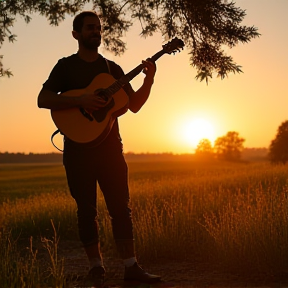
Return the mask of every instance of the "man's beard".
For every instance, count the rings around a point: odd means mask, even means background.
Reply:
[[[100,46],[101,42],[101,35],[96,35],[94,36],[93,36],[87,39],[83,39],[82,37],[82,43],[85,48],[89,50],[98,50],[96,49]],[[90,39],[95,37],[97,37],[97,39],[92,39],[94,40]]]

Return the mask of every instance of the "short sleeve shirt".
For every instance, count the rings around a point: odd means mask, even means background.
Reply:
[[[52,70],[47,80],[43,85],[43,89],[55,92],[56,93],[63,93],[70,90],[78,89],[82,89],[88,86],[97,75],[101,73],[109,73],[109,69],[107,65],[106,59],[100,54],[96,61],[92,62],[87,62],[81,59],[76,53],[68,57],[65,57],[59,60]],[[108,146],[119,145],[121,142],[121,138],[119,132],[119,128],[117,118],[109,134],[106,138],[100,145],[103,146]],[[124,74],[122,68],[114,62],[108,60],[110,68],[110,72],[115,79],[121,78]],[[130,84],[126,84],[123,88],[128,95],[134,92]],[[78,144],[80,148],[82,144]]]

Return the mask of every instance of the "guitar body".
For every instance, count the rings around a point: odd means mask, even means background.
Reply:
[[[87,144],[87,147],[95,146],[101,143],[106,138],[110,131],[116,118],[124,113],[128,110],[129,98],[125,92],[121,87],[127,84],[137,75],[142,71],[144,67],[143,62],[128,73],[116,81],[112,75],[105,73],[101,73],[95,77],[88,87],[81,89],[71,90],[61,94],[61,95],[69,97],[79,97],[84,94],[95,94],[95,96],[107,100],[107,105],[99,110],[91,111],[84,110],[83,108],[76,108],[57,110],[51,110],[51,115],[54,122],[60,132],[73,141],[77,143]],[[158,52],[149,59],[154,62],[163,55],[174,53],[184,47],[184,42],[176,37],[172,41],[162,46],[163,49]]]
[[[123,114],[128,110],[129,97],[121,87],[111,98],[106,106],[98,110],[89,112],[81,110],[80,108],[74,108],[59,110],[51,110],[51,115],[55,124],[62,134],[63,134],[73,141],[79,143],[84,143],[96,145],[100,144],[107,136],[111,130],[114,122],[117,117]],[[96,91],[106,89],[116,81],[112,75],[105,73],[101,73],[94,78],[90,85],[83,89],[71,90],[61,94],[61,95],[69,97],[79,97],[82,95],[87,93],[92,94]]]

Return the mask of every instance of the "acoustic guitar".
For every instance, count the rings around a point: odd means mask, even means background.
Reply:
[[[71,90],[61,94],[61,95],[69,97],[79,97],[84,94],[95,94],[95,97],[100,97],[107,102],[106,106],[98,110],[90,111],[80,108],[73,108],[57,110],[51,110],[51,115],[54,122],[60,132],[73,141],[79,143],[85,143],[95,146],[101,143],[106,138],[110,131],[116,118],[122,115],[128,110],[129,102],[129,97],[124,91],[122,87],[129,82],[143,70],[144,66],[141,64],[116,81],[113,76],[107,73],[102,73],[96,76],[86,88],[82,89]],[[151,58],[154,62],[162,56],[162,55],[174,53],[183,49],[184,45],[183,41],[177,37],[166,44],[162,46],[162,50],[158,52],[153,56]]]

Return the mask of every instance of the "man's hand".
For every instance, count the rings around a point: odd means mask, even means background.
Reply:
[[[142,63],[144,67],[143,72],[146,76],[144,79],[143,85],[135,92],[131,95],[129,95],[129,110],[133,112],[133,113],[137,113],[145,103],[147,100],[149,96],[151,89],[152,86],[154,82],[154,78],[156,71],[156,64],[151,60],[153,59],[146,59],[148,60],[143,60]]]
[[[147,60],[143,60],[142,63],[144,66],[143,72],[146,76],[145,79],[147,79],[153,82],[154,81],[154,77],[156,72],[156,66],[155,62],[153,62],[149,57]]]
[[[83,95],[79,97],[81,107],[87,110],[98,110],[103,107],[105,107],[108,103],[108,102],[99,96],[98,96],[96,92],[95,94],[83,94]]]

